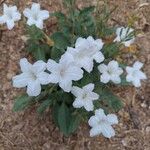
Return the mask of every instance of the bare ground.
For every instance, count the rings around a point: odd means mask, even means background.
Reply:
[[[68,138],[63,137],[63,136],[55,126],[51,118],[50,112],[41,118],[37,115],[35,107],[33,107],[23,112],[17,113],[12,112],[12,108],[14,101],[14,97],[23,91],[12,88],[11,81],[12,76],[13,76],[19,72],[19,68],[18,63],[20,58],[24,57],[28,57],[25,50],[23,23],[19,23],[13,30],[9,31],[4,29],[0,29],[0,150],[73,150],[113,150],[111,149],[120,150],[150,150],[150,66],[150,0],[110,0],[109,5],[112,6],[118,5],[118,8],[110,20],[110,24],[119,25],[126,25],[130,18],[136,18],[134,24],[135,28],[144,31],[137,37],[135,53],[124,53],[123,58],[130,64],[135,60],[140,60],[145,64],[144,69],[148,77],[139,90],[132,87],[115,87],[114,92],[121,97],[125,105],[124,109],[118,113],[120,122],[115,128],[116,130],[116,136],[110,140],[107,139],[101,136],[93,138],[89,138],[89,127],[85,124],[81,125],[75,134]],[[62,0],[38,0],[42,5],[42,6],[50,11],[54,11],[62,8]],[[5,2],[9,4],[16,4],[22,12],[26,5],[30,5],[31,1],[29,0],[6,0]],[[53,21],[49,19],[46,24],[48,33],[53,30],[51,26]],[[83,5],[83,1],[78,3],[79,7]],[[89,0],[83,0],[88,5]],[[99,0],[99,5],[102,5],[103,2]],[[2,0],[0,2],[1,5]]]

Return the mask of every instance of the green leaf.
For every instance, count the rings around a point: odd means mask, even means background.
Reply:
[[[70,112],[67,106],[63,103],[62,104],[59,109],[58,114],[58,122],[60,130],[64,133],[65,136],[68,136],[68,128],[70,121],[70,116],[71,118]]]
[[[89,7],[85,7],[85,8],[81,10],[79,15],[82,16],[87,16],[91,14],[91,12],[92,14],[95,8],[95,6],[91,6]]]
[[[126,81],[126,77],[123,73],[123,75],[121,75],[121,83],[119,85],[123,86],[127,86],[131,85],[131,83]]]
[[[116,43],[112,43],[110,44],[105,45],[107,44],[105,44],[102,50],[105,57],[106,58],[112,58],[116,56],[119,52],[119,48],[117,44]]]
[[[35,48],[34,54],[34,58],[35,56],[36,60],[41,60],[46,61],[45,54],[45,53],[44,49],[41,49],[40,46],[36,49]]]
[[[72,118],[70,119],[70,123],[68,131],[69,134],[74,133],[77,129],[79,125],[81,120],[78,115],[72,115]]]
[[[57,17],[58,20],[60,21],[64,21],[66,18],[66,16],[61,12],[56,12],[51,15]]]
[[[43,102],[38,108],[37,111],[39,114],[45,113],[44,112],[49,106],[51,106],[53,101],[51,100],[53,99],[48,99],[44,101]]]
[[[55,32],[51,37],[54,41],[55,45],[54,46],[58,49],[65,50],[70,44],[69,39],[61,32]]]
[[[43,30],[41,30],[34,25],[30,26],[27,26],[27,34],[29,35],[30,39],[37,41],[42,39],[44,36],[43,32],[41,31]]]
[[[51,50],[51,58],[57,61],[59,61],[59,60],[61,57],[65,52],[65,50],[62,50],[55,47],[54,46]]]
[[[64,0],[64,4],[69,7],[75,4],[75,0]]]
[[[53,107],[52,110],[52,116],[55,124],[59,127],[58,116],[60,106],[59,106],[57,102]]]
[[[119,97],[115,95],[109,90],[111,89],[109,89],[105,87],[105,88],[103,87],[99,84],[97,84],[95,88],[95,92],[99,94],[100,95],[100,99],[105,103],[103,104],[107,104],[108,105],[108,109],[113,111],[116,112],[120,110],[123,106],[123,105],[122,101],[118,98]]]
[[[29,106],[33,99],[33,97],[29,97],[29,96],[25,94],[17,98],[13,107],[13,111],[15,112],[23,110]]]

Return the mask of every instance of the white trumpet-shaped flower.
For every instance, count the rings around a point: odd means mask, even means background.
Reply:
[[[114,61],[111,61],[107,64],[109,65],[101,64],[98,66],[98,69],[102,75],[100,77],[101,82],[105,83],[109,83],[107,82],[111,81],[116,84],[118,84],[122,81],[121,80],[120,76],[123,72],[122,68],[120,68],[118,62],[113,60]]]
[[[89,124],[92,128],[90,131],[90,135],[91,137],[96,136],[102,133],[102,135],[106,137],[106,138],[110,138],[114,136],[115,136],[115,132],[113,128],[112,129],[112,125],[117,124],[118,124],[118,119],[116,115],[115,114],[111,114],[105,115],[104,111],[103,109],[99,109],[95,111],[95,115],[90,118],[88,122]]]
[[[48,78],[49,74],[43,71],[47,70],[46,69],[46,63],[40,60],[34,63],[33,65],[28,62],[26,58],[24,58],[20,60],[20,65],[22,73],[19,75],[17,75],[12,78],[13,82],[13,86],[19,88],[26,87],[27,85],[27,94],[30,96],[38,96],[40,94],[41,90],[41,85],[45,85],[49,83]]]
[[[73,107],[78,108],[84,107],[87,111],[93,111],[94,109],[93,101],[98,99],[99,97],[99,95],[97,93],[93,92],[94,88],[94,84],[91,83],[87,85],[82,88],[76,87],[78,86],[73,86],[73,87],[71,91],[71,92],[76,98],[74,102],[73,103]]]
[[[141,85],[141,81],[139,80],[146,79],[148,78],[146,77],[145,73],[142,72],[141,69],[143,67],[143,63],[142,63],[138,61],[136,61],[133,65],[133,67],[128,67],[130,66],[126,67],[127,74],[126,79],[128,82],[132,82],[132,84],[136,87],[140,87]]]
[[[128,28],[120,27],[118,29],[117,27],[116,34],[117,36],[114,40],[114,42],[121,42],[127,47],[129,47],[133,42],[134,44],[135,38],[133,34],[134,30],[134,29],[127,27]]]
[[[43,21],[49,18],[49,12],[46,10],[41,10],[40,8],[40,4],[36,3],[33,3],[31,9],[27,8],[23,11],[24,16],[28,18],[27,24],[30,26],[32,25],[36,25],[38,28],[43,29]]]
[[[85,69],[86,71],[90,73],[92,71],[93,67],[93,60],[94,60],[98,63],[102,63],[100,62],[104,61],[104,56],[100,50],[102,49],[103,45],[103,43],[101,39],[94,40],[93,37],[89,36],[87,39],[83,38],[78,38],[75,44],[75,48],[68,47],[67,50],[67,52],[71,54],[74,57],[75,63],[76,64],[80,67]]]
[[[3,6],[3,14],[4,15],[0,16],[0,24],[2,24],[6,23],[7,25],[7,27],[10,31],[15,25],[15,21],[19,21],[21,18],[21,14],[20,14],[18,10],[17,12],[17,7],[15,6],[7,6],[5,3]]]
[[[59,86],[66,92],[70,92],[72,87],[72,81],[76,81],[81,79],[83,76],[83,70],[77,66],[75,65],[73,61],[74,61],[73,57],[69,53],[65,53],[64,56],[63,54],[59,62],[60,63],[56,63],[54,60],[50,59],[49,59],[47,64],[47,68],[51,73],[49,77],[49,81],[52,83],[59,83]]]

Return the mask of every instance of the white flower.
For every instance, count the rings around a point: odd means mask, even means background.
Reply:
[[[103,43],[101,39],[94,40],[93,37],[89,36],[87,39],[83,38],[78,38],[75,44],[75,48],[68,47],[67,50],[67,52],[71,54],[74,58],[75,62],[78,66],[82,68],[83,67],[86,71],[90,73],[92,71],[93,67],[93,60],[94,60],[98,63],[102,63],[100,62],[104,61],[104,56],[100,50],[102,49],[103,45]]]
[[[36,3],[33,3],[31,9],[27,8],[23,11],[24,16],[28,18],[27,24],[30,26],[32,25],[36,25],[38,28],[43,29],[43,20],[45,20],[49,18],[49,12],[46,10],[40,10],[40,4]]]
[[[134,29],[127,27],[128,28],[120,27],[118,29],[117,27],[116,34],[117,36],[114,40],[114,42],[121,42],[127,47],[129,47],[133,42],[134,44],[135,38],[133,34]]]
[[[84,107],[87,111],[93,111],[94,108],[93,101],[98,99],[99,97],[100,96],[96,93],[92,92],[94,89],[94,84],[91,83],[87,85],[82,88],[76,87],[78,86],[73,86],[72,90],[71,91],[71,92],[76,98],[74,102],[73,103],[73,107],[78,108]]]
[[[114,82],[115,84],[119,84],[121,81],[120,76],[123,72],[122,68],[119,67],[118,62],[113,60],[114,61],[111,61],[107,64],[109,65],[101,64],[98,66],[98,70],[99,70],[101,74],[102,72],[101,79],[100,77],[101,82],[106,83],[108,83],[110,81]]]
[[[15,25],[15,21],[17,21],[21,19],[21,14],[20,14],[18,10],[17,12],[17,7],[15,6],[10,6],[8,7],[5,3],[3,6],[3,14],[4,12],[3,16],[0,17],[0,24],[2,24],[6,23],[7,25],[7,27],[10,31]]]
[[[49,59],[47,64],[47,68],[51,73],[49,77],[49,81],[52,83],[59,83],[59,86],[66,92],[70,92],[72,87],[72,80],[75,81],[80,80],[83,76],[83,70],[77,66],[75,64],[74,66],[73,60],[74,60],[72,56],[72,55],[68,54],[70,53],[66,53],[63,55],[62,56],[59,62],[60,63],[56,63],[54,60],[50,59]]]
[[[145,76],[145,72],[144,74],[140,69],[143,67],[143,63],[142,63],[138,61],[136,61],[133,66],[134,67],[128,67],[130,66],[126,67],[127,74],[126,79],[128,82],[132,82],[132,84],[136,87],[140,87],[141,85],[141,84],[140,80],[143,79],[147,79],[146,74]]]
[[[116,115],[115,114],[111,114],[105,115],[104,111],[103,109],[99,109],[95,111],[95,115],[90,118],[88,122],[89,124],[92,128],[90,131],[90,135],[91,137],[96,136],[102,133],[102,135],[106,137],[107,138],[112,138],[110,137],[115,136],[115,132],[111,125],[116,124],[118,124],[118,120]]]
[[[20,65],[22,73],[19,75],[14,76],[12,80],[13,80],[13,86],[19,88],[26,87],[27,85],[27,94],[30,96],[38,96],[40,94],[41,90],[41,85],[45,85],[49,83],[48,78],[49,74],[43,71],[47,70],[46,69],[46,63],[40,60],[34,63],[33,65],[28,62],[26,58],[24,58],[20,60]]]

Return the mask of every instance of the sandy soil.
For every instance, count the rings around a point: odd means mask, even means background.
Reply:
[[[136,53],[124,53],[123,56],[129,64],[135,60],[140,60],[145,64],[144,69],[148,77],[139,90],[132,87],[117,88],[113,89],[116,94],[121,97],[125,105],[124,109],[118,113],[120,121],[118,125],[115,127],[116,131],[116,136],[110,140],[107,139],[101,136],[94,138],[89,138],[89,127],[85,124],[81,125],[75,134],[68,138],[64,137],[55,126],[51,118],[50,110],[45,116],[41,117],[38,116],[34,107],[31,108],[23,112],[17,113],[12,113],[12,108],[15,96],[23,91],[12,88],[11,81],[12,76],[13,76],[19,72],[19,68],[18,63],[20,58],[25,57],[29,57],[26,53],[24,39],[24,31],[22,23],[19,23],[13,30],[9,31],[2,27],[0,30],[0,150],[72,150],[113,150],[111,149],[120,150],[150,150],[150,76],[150,6],[150,0],[110,0],[109,5],[112,6],[118,5],[118,8],[110,20],[110,24],[119,25],[126,25],[128,18],[136,18],[134,24],[135,28],[144,31],[136,38]],[[50,11],[55,11],[62,8],[62,0],[38,0],[42,5],[42,6]],[[5,2],[9,4],[14,4],[18,6],[21,11],[32,2],[29,0],[6,0]],[[50,28],[53,20],[49,19],[46,24],[48,33],[54,29]],[[79,7],[83,5],[83,1],[78,3]],[[2,9],[2,0],[0,0],[0,9]],[[103,2],[99,0],[99,5],[102,5]],[[87,5],[89,0],[84,0]]]

